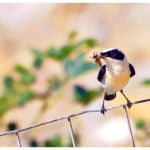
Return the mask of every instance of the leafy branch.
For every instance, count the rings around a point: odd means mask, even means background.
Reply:
[[[19,106],[17,107],[23,106],[28,102],[33,100],[36,98],[43,100],[44,99],[48,99],[48,97],[50,97],[52,93],[57,92],[58,88],[60,91],[71,79],[98,67],[95,63],[86,62],[84,58],[85,54],[86,53],[79,53],[79,51],[77,50],[84,49],[88,49],[96,45],[96,40],[91,38],[90,38],[77,42],[73,42],[73,41],[68,44],[65,45],[60,48],[57,48],[53,46],[44,51],[39,50],[34,48],[30,49],[33,55],[33,63],[31,67],[24,67],[24,66],[20,64],[16,64],[14,67],[14,72],[7,76],[3,78],[3,92],[0,96],[0,116],[2,116],[10,109],[14,107]],[[42,66],[44,61],[50,61],[48,60],[52,59],[61,63],[63,70],[64,68],[65,75],[64,79],[60,79],[59,75],[53,76],[55,77],[50,76],[47,89],[44,93],[36,93],[32,88],[32,84],[36,83],[37,79],[36,75],[33,70],[37,69],[38,72]],[[86,91],[81,85],[80,89],[76,87],[74,88],[75,98],[78,102],[82,103],[87,104],[93,99],[97,96],[99,96],[98,91],[100,89],[95,89],[91,91]],[[84,89],[84,93],[88,98],[84,100],[83,99],[83,98],[79,98],[79,94],[82,97],[82,93],[83,89]],[[72,58],[71,55],[72,55],[76,56]],[[94,93],[94,90],[96,90],[96,93]]]

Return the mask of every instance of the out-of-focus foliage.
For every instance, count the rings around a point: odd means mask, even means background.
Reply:
[[[71,79],[76,77],[91,70],[95,69],[98,67],[95,63],[87,62],[85,59],[85,53],[79,51],[81,48],[88,49],[92,47],[96,44],[96,40],[91,38],[86,39],[78,42],[74,42],[74,33],[72,33],[69,38],[67,44],[59,48],[52,46],[45,51],[42,51],[39,49],[32,48],[31,51],[33,54],[33,62],[31,67],[25,67],[19,63],[14,66],[14,72],[3,79],[3,92],[0,96],[0,116],[2,116],[10,109],[17,106],[19,107],[36,98],[43,100],[48,98],[53,93],[58,91],[56,90],[62,90],[65,86]],[[46,80],[48,84],[47,90],[43,93],[37,93],[32,89],[32,85],[37,82],[37,77],[34,71],[36,68],[36,72],[40,70],[44,61],[47,61],[51,59],[61,63],[63,70],[64,68],[65,75],[63,79],[59,75],[51,76]],[[85,105],[90,103],[94,99],[98,97],[102,93],[102,89],[96,89],[88,90],[81,85],[76,85],[74,88],[74,100],[80,104],[84,104]],[[68,140],[64,140],[61,136],[58,135],[44,141],[42,146],[49,147],[73,147],[70,136]],[[17,129],[17,124],[11,121],[7,126],[7,130],[11,131]],[[29,141],[28,145],[32,147],[36,147],[41,145],[34,138]],[[79,142],[79,136],[76,134],[74,135],[77,146]],[[41,112],[46,109],[46,101],[42,101],[43,105]]]
[[[40,68],[45,57],[45,54],[41,51],[33,48],[32,51],[32,52],[34,55],[33,66],[36,68]]]
[[[29,142],[29,146],[32,147],[38,147],[39,146],[37,141],[35,139],[31,139]]]
[[[67,45],[61,48],[62,49],[57,49],[53,47],[52,47],[47,50],[47,56],[50,57],[51,57],[58,60],[62,60],[66,57],[74,50],[75,50],[73,46],[71,45]]]
[[[137,138],[141,144],[142,145],[148,147],[150,146],[150,142],[149,145],[146,141],[150,139],[150,131],[149,126],[150,124],[149,123],[144,121],[145,120],[139,119],[135,121],[135,126],[137,130],[136,135]]]
[[[93,63],[85,62],[84,59],[84,55],[82,52],[75,60],[65,59],[64,64],[65,69],[66,73],[67,78],[68,77],[72,77],[77,76],[83,73],[92,69],[98,68],[97,67],[97,65]]]
[[[68,39],[68,44],[65,45],[59,48],[54,47],[56,46],[51,46],[47,50],[43,51],[39,49],[31,48],[31,52],[33,53],[33,63],[30,67],[26,67],[20,64],[16,64],[14,67],[14,72],[3,78],[3,92],[1,96],[0,94],[0,116],[2,116],[10,109],[17,106],[22,106],[26,103],[36,98],[41,99],[47,99],[51,94],[59,89],[61,90],[65,85],[67,83],[74,77],[78,76],[82,74],[98,67],[95,63],[92,63],[88,62],[84,59],[85,53],[81,53],[78,51],[82,48],[83,49],[88,49],[96,45],[96,40],[91,38],[86,39],[78,42],[75,42],[74,37],[75,37],[73,32]],[[52,59],[60,62],[65,73],[65,75],[64,79],[60,79],[58,75],[49,77],[47,90],[43,93],[36,93],[36,92],[32,90],[32,86],[37,80],[36,74],[34,74],[34,69],[38,70],[42,66],[43,62]],[[78,86],[74,88],[75,92],[75,100],[81,103],[86,104],[87,104],[95,98],[100,95],[100,88],[99,90],[95,89],[90,91],[87,90],[81,86]],[[72,54],[75,57],[71,57]]]
[[[13,91],[13,80],[10,76],[6,76],[8,77],[5,77],[3,82],[4,84],[4,93],[8,94],[11,93],[12,89]]]
[[[35,80],[35,76],[30,72],[32,71],[30,71],[24,67],[20,65],[16,65],[14,69],[15,69],[15,70],[20,76],[20,83],[25,84],[30,84],[34,82]]]
[[[17,128],[17,123],[13,122],[9,122],[11,123],[8,123],[7,128],[8,131],[16,130],[18,127]]]
[[[45,141],[44,146],[47,147],[61,147],[65,146],[62,141],[62,138],[60,136],[56,136],[50,139]]]
[[[150,79],[147,79],[142,82],[145,86],[146,85],[150,86]]]
[[[59,49],[58,49],[54,47],[50,47],[47,51],[46,53],[48,57],[49,57],[59,60],[63,60],[67,57],[74,51],[78,49],[79,47],[84,46],[92,47],[96,44],[96,40],[91,38],[84,40],[76,44],[72,44],[66,45]]]
[[[150,123],[143,120],[143,119],[139,119],[135,121],[135,126],[137,130],[136,135],[137,139],[138,139],[142,146],[150,147],[150,143],[146,141],[150,141],[150,128],[149,130]],[[143,81],[142,82],[143,85],[150,86],[150,79],[148,79],[150,78],[146,79]]]
[[[45,147],[73,147],[72,143],[71,138],[69,138],[66,140],[65,140],[61,137],[58,135],[55,136],[45,141],[44,144]],[[74,137],[76,145],[80,144],[79,143],[79,138],[78,134],[74,134]]]
[[[137,120],[135,123],[135,125],[137,129],[141,129],[144,128],[145,124],[144,120]]]
[[[81,86],[78,85],[74,87],[74,96],[75,100],[83,104],[87,104],[93,100],[95,98],[96,98],[101,95],[102,91],[102,89],[88,90]]]
[[[33,99],[35,96],[35,95],[32,91],[28,90],[25,90],[27,91],[22,91],[24,92],[20,93],[17,103],[18,103],[18,105],[22,106],[23,105],[28,101]]]

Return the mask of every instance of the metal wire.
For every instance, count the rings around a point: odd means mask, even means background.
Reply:
[[[12,134],[16,134],[18,139],[18,143],[20,143],[17,145],[21,146],[21,142],[19,137],[19,133],[24,131],[29,130],[36,127],[43,126],[43,125],[52,123],[58,121],[66,119],[68,120],[70,124],[71,134],[72,138],[72,142],[74,142],[73,146],[74,145],[75,147],[75,144],[73,134],[73,130],[70,118],[73,117],[74,117],[88,113],[92,113],[96,112],[100,113],[100,110],[87,110],[85,111],[84,111],[77,113],[61,117],[53,119],[54,120],[51,120],[37,124],[30,126],[29,127],[20,129],[7,132],[1,133],[0,136],[3,136]],[[109,110],[115,109],[121,107],[125,107],[126,109],[127,104],[120,104],[122,105],[117,105],[112,107],[108,107],[106,110],[108,111]],[[133,102],[132,105],[146,102],[150,101],[150,99],[144,99],[146,100],[141,100]],[[126,114],[128,123],[129,124],[130,124],[128,114]],[[131,128],[130,127],[130,132],[132,132]],[[126,113],[126,111],[124,112]],[[69,117],[69,120],[68,119]],[[133,137],[133,134],[132,135]]]
[[[18,132],[16,133],[18,144],[19,147],[22,147],[20,137]]]
[[[129,130],[132,142],[133,147],[137,147],[135,145],[135,142],[132,131],[129,118],[128,113],[126,107],[127,106],[123,106],[123,110],[124,109],[127,120]]]
[[[73,134],[73,129],[72,125],[71,120],[69,117],[68,120],[70,131],[71,138],[73,146],[74,147],[76,147],[75,143],[74,132]]]

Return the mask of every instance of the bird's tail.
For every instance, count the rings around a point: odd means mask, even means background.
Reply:
[[[104,99],[108,101],[112,100],[116,97],[116,93],[110,94],[109,94],[105,92]]]

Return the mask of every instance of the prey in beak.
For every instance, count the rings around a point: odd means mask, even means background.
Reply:
[[[104,57],[98,55],[97,52],[93,52],[93,57],[90,58],[92,58],[96,61],[94,62],[97,63],[101,68],[102,64],[101,59],[102,58]]]

